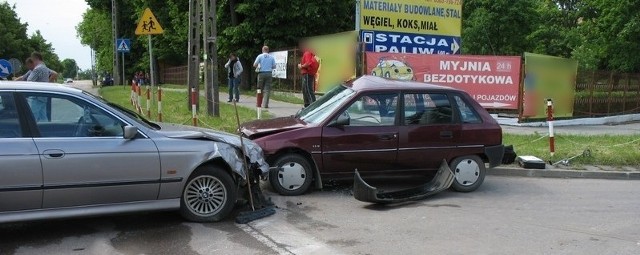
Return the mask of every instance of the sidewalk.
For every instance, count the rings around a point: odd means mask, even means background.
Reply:
[[[263,108],[263,111],[267,111],[274,117],[284,117],[294,115],[301,109],[302,109],[303,105],[295,104],[273,100],[269,100],[269,108]],[[254,96],[240,95],[240,99],[237,103],[238,107],[239,106],[248,108],[256,110],[256,106],[257,98]],[[232,104],[227,102],[229,95],[228,93],[221,91],[219,93],[219,99],[221,104],[227,103]],[[186,89],[181,89],[163,88],[163,90],[168,91],[186,91]],[[204,90],[199,93],[204,97]]]

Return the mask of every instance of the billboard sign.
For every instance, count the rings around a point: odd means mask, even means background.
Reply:
[[[307,38],[305,43],[310,47],[315,54],[320,64],[316,78],[317,85],[316,92],[326,92],[345,81],[346,81],[356,76],[355,68],[356,64],[355,61],[357,42],[357,35],[356,31],[345,32]]]
[[[287,71],[288,51],[276,51],[278,52],[274,52],[268,53],[275,59],[276,67],[277,68],[272,71],[272,77],[275,78],[286,79],[287,73]]]
[[[431,35],[415,34],[391,32],[369,31],[362,31],[361,34],[362,41],[367,52],[381,52],[400,53],[423,54],[460,54],[460,37],[453,36]]]
[[[551,56],[529,53],[525,53],[525,61],[523,97],[523,105],[522,118],[546,118],[547,114],[546,100],[550,98],[553,102],[553,109],[554,117],[569,117],[573,116],[573,108],[575,96],[575,89],[578,63],[574,60]]]
[[[447,86],[463,90],[468,93],[485,108],[518,109],[518,101],[520,77],[521,58],[517,56],[495,56],[429,55],[390,53],[375,53],[371,52],[366,54],[367,66],[367,74],[394,79],[409,80],[414,80],[427,83]]]
[[[462,0],[441,0],[437,1],[415,0],[361,0],[359,5],[360,13],[360,30],[396,32],[415,34],[425,34],[460,37],[461,33]]]

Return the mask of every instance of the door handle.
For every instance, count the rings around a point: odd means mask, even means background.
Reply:
[[[451,131],[440,131],[440,137],[444,139],[449,139],[453,138],[453,132]]]
[[[383,134],[378,136],[380,140],[392,140],[396,138],[397,138],[397,134],[393,133],[394,134]]]
[[[57,149],[51,149],[43,151],[43,154],[45,158],[60,158],[64,157],[65,154],[64,151]]]

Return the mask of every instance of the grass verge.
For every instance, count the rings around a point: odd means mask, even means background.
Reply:
[[[640,135],[626,136],[599,135],[595,136],[563,135],[556,135],[555,140],[555,155],[551,156],[549,150],[549,137],[539,138],[543,136],[537,134],[531,135],[524,135],[504,134],[503,139],[503,143],[507,145],[512,144],[515,150],[518,155],[532,155],[547,161],[555,162],[583,153],[584,150],[590,150],[591,157],[578,157],[570,161],[572,166],[591,165],[624,166],[636,166],[640,165]]]
[[[162,96],[163,122],[192,125],[192,120],[190,108],[188,105],[188,94],[184,91],[164,91]],[[220,113],[220,117],[213,117],[206,114],[207,105],[205,97],[200,97],[199,111],[198,116],[200,122],[198,126],[224,131],[232,133],[236,133],[237,125],[235,113],[233,105],[229,104],[219,104]],[[107,100],[111,102],[116,103],[129,109],[135,110],[129,99],[130,95],[130,90],[117,86],[112,87],[105,87],[100,89],[100,95]],[[256,119],[256,113],[254,109],[249,109],[244,107],[238,106],[240,122],[244,122]],[[153,121],[157,121],[157,101],[154,99],[151,104],[151,118],[147,117],[144,111],[144,116]],[[146,97],[141,99],[142,108],[146,112]],[[263,112],[263,118],[269,118],[271,117],[267,112]]]

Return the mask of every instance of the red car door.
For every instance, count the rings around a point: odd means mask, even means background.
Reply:
[[[356,168],[361,172],[383,172],[397,169],[397,154],[399,133],[396,119],[398,93],[385,93],[360,96],[349,105],[340,115],[349,118],[349,123],[345,125],[324,127],[322,133],[322,146],[323,172],[333,174],[352,174]]]
[[[399,134],[398,167],[404,170],[409,171],[437,170],[443,159],[449,160],[454,156],[457,145],[460,140],[461,130],[461,125],[454,120],[453,108],[447,94],[443,93],[410,92],[403,94],[403,118],[402,123],[399,128]]]

